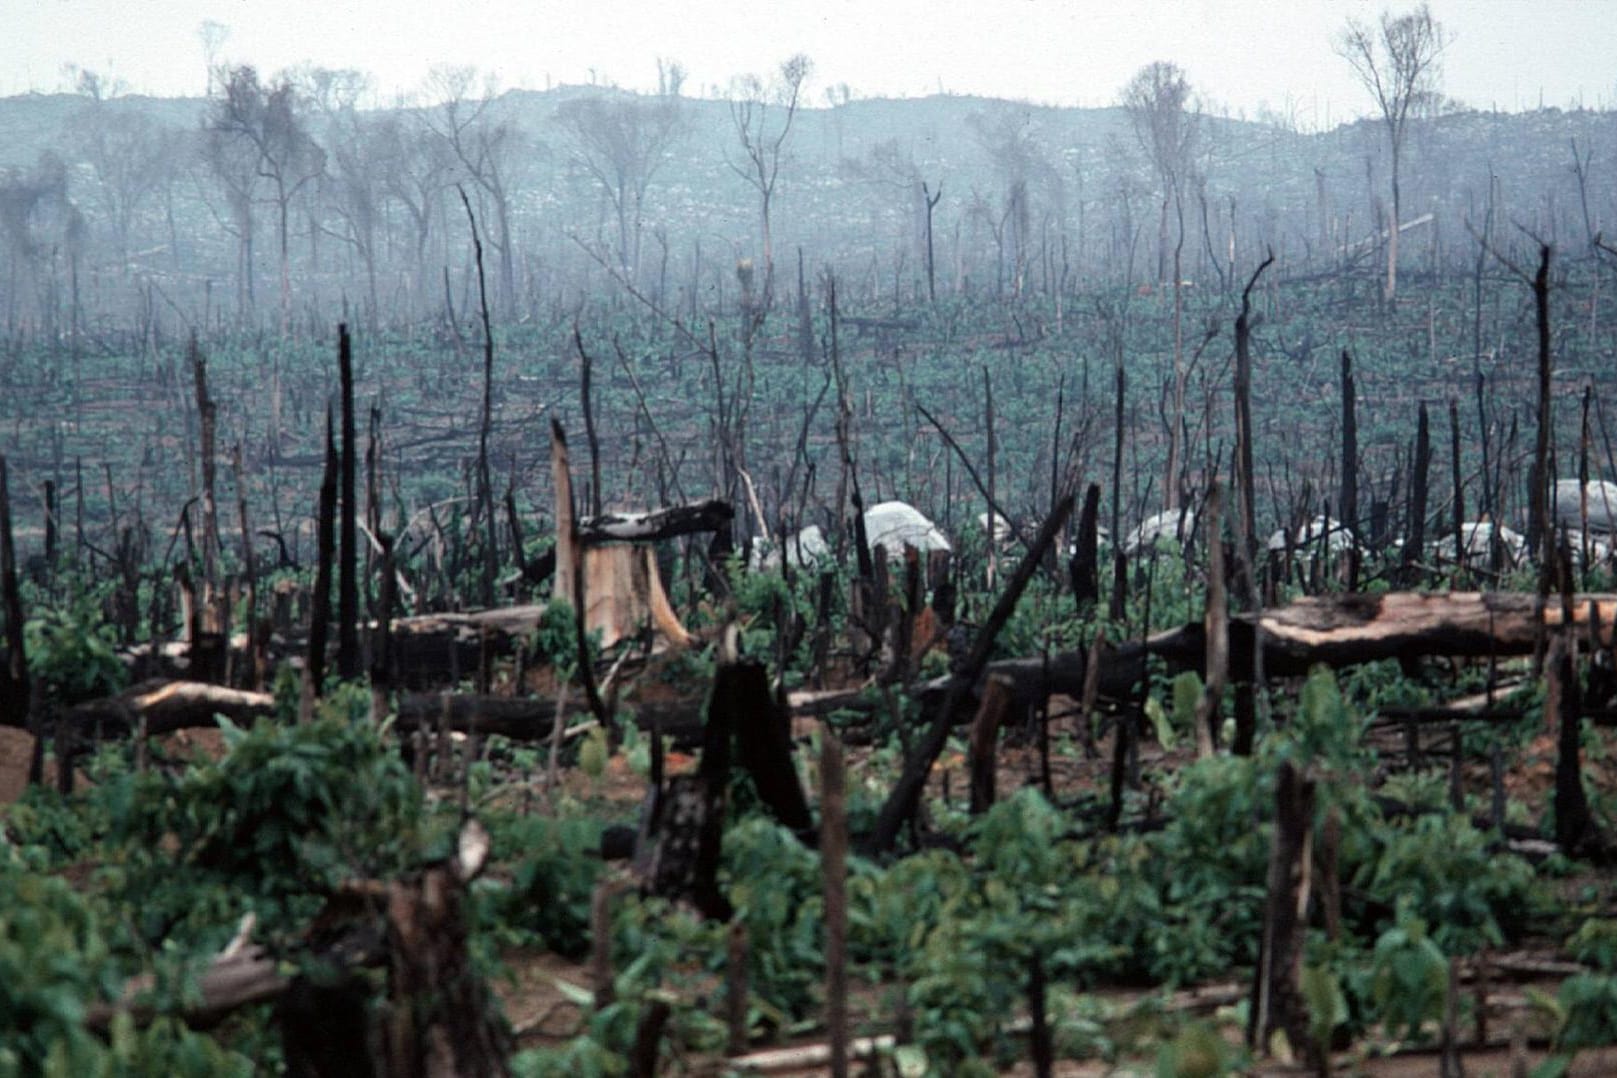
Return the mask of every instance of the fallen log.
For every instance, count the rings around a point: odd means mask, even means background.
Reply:
[[[1566,620],[1558,604],[1542,605],[1534,594],[1500,592],[1392,592],[1379,595],[1357,594],[1308,597],[1261,613],[1264,669],[1274,676],[1302,676],[1316,663],[1338,667],[1383,660],[1430,656],[1501,657],[1532,654],[1538,635],[1560,629]],[[1205,648],[1205,630],[1201,622],[1149,636],[1145,650],[1186,668],[1199,668]],[[1598,630],[1602,645],[1611,645],[1613,619],[1617,614],[1617,594],[1586,594],[1575,597],[1570,623],[1582,630],[1591,629],[1591,610],[1598,610]],[[1237,675],[1251,668],[1254,633],[1254,617],[1246,615],[1230,623],[1231,668]]]
[[[408,693],[398,699],[395,729],[403,734],[418,729],[436,730],[441,727],[454,732],[504,736],[515,741],[535,741],[549,737],[558,710],[554,697],[509,697],[464,693]],[[636,726],[645,731],[656,730],[682,747],[700,742],[703,721],[703,699],[636,702],[631,700],[621,702],[620,707],[634,710]],[[591,714],[586,702],[581,699],[562,709],[563,719],[583,718]]]
[[[610,542],[651,542],[691,534],[712,532],[729,528],[734,518],[734,510],[729,503],[715,498],[703,502],[643,512],[608,513],[580,520],[575,528],[578,542],[586,545]]]
[[[1541,608],[1532,594],[1497,592],[1397,592],[1308,597],[1262,612],[1263,668],[1269,676],[1302,677],[1317,663],[1340,667],[1382,660],[1438,656],[1507,658],[1532,654],[1537,633],[1558,630],[1565,620],[1559,603]],[[1098,694],[1103,699],[1126,701],[1142,675],[1147,655],[1158,655],[1176,668],[1203,671],[1206,653],[1205,622],[1197,621],[1108,649],[1100,658]],[[1087,649],[1079,648],[1049,656],[989,662],[974,686],[973,698],[989,676],[1009,681],[1018,705],[1033,705],[1053,694],[1081,697],[1088,663]],[[1583,594],[1572,602],[1572,624],[1584,633],[1596,627],[1603,645],[1611,646],[1617,594]],[[1252,614],[1232,616],[1229,625],[1229,677],[1242,684],[1251,678],[1255,634]],[[956,680],[947,676],[917,685],[916,694],[930,706],[938,706]],[[974,712],[960,708],[953,718],[958,724],[967,721]]]
[[[59,732],[80,735],[97,730],[103,735],[131,734],[142,725],[148,735],[153,736],[184,729],[216,725],[216,716],[223,715],[233,722],[244,725],[275,713],[275,699],[272,694],[237,690],[205,682],[162,680],[149,680],[131,687],[116,695],[80,704],[70,709],[59,723]]]

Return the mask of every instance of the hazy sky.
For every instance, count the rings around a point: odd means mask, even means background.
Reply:
[[[63,65],[74,63],[120,77],[137,93],[202,94],[206,83],[200,25],[207,19],[230,28],[217,58],[271,72],[303,62],[368,71],[380,102],[417,88],[432,66],[472,64],[497,74],[501,88],[606,80],[634,90],[654,87],[657,56],[680,60],[689,71],[686,94],[706,94],[741,72],[766,71],[792,52],[806,52],[816,61],[811,100],[821,103],[825,89],[844,83],[860,96],[918,96],[940,91],[1020,98],[1051,104],[1106,105],[1138,67],[1159,58],[1178,62],[1201,93],[1229,110],[1253,115],[1266,106],[1310,128],[1362,114],[1369,102],[1330,44],[1348,14],[1373,21],[1384,5],[1353,0],[576,0],[461,0],[454,4],[413,0],[0,0],[0,94],[65,88]],[[1431,8],[1454,38],[1444,57],[1445,92],[1477,108],[1617,103],[1617,0],[1432,0]]]

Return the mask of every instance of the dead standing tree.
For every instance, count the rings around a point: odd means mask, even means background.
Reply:
[[[771,213],[784,147],[792,129],[803,87],[812,70],[812,60],[799,52],[781,63],[774,85],[768,86],[756,75],[741,76],[732,83],[730,106],[731,120],[744,155],[743,162],[728,161],[731,169],[757,193],[759,199],[762,251],[764,264],[763,309],[767,310],[772,298],[773,274],[773,242]],[[777,121],[771,113],[779,113]]]
[[[243,228],[244,272],[248,274],[247,294],[250,303],[251,210],[258,179],[267,183],[276,214],[280,287],[280,330],[283,335],[289,331],[291,307],[290,246],[290,217],[292,202],[325,171],[325,153],[308,133],[295,86],[285,76],[266,87],[250,65],[230,69],[224,77],[222,96],[214,101],[206,127],[208,160],[228,190],[228,199]]]
[[[488,241],[498,257],[500,300],[509,308],[516,298],[514,251],[512,245],[512,174],[517,170],[522,148],[522,136],[510,123],[496,122],[490,112],[495,99],[491,86],[479,97],[473,98],[470,92],[475,72],[469,68],[446,68],[435,70],[429,80],[433,92],[441,99],[437,107],[423,113],[423,119],[451,163],[451,170],[470,180],[478,202],[477,209],[485,222],[490,222]]]
[[[573,142],[575,159],[599,186],[614,215],[618,235],[615,256],[618,269],[630,282],[639,280],[646,191],[671,146],[683,135],[685,128],[677,92],[649,98],[593,96],[567,102],[558,109],[557,116]]]
[[[1179,507],[1185,387],[1187,378],[1182,335],[1182,257],[1184,242],[1184,188],[1194,152],[1199,118],[1185,73],[1175,64],[1159,61],[1143,67],[1122,91],[1121,100],[1139,142],[1162,185],[1162,237],[1158,270],[1159,282],[1165,268],[1168,213],[1171,203],[1177,225],[1172,257],[1173,331],[1173,404],[1164,489],[1165,508],[1172,510]]]
[[[1447,36],[1424,2],[1410,12],[1397,16],[1385,11],[1374,29],[1351,17],[1336,41],[1336,49],[1375,99],[1389,137],[1392,217],[1387,229],[1387,263],[1383,297],[1389,304],[1396,296],[1399,228],[1401,205],[1400,171],[1401,159],[1410,113],[1430,103],[1437,95],[1438,57],[1447,43]]]

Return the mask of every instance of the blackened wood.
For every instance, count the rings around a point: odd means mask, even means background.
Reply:
[[[1553,542],[1549,528],[1548,491],[1551,479],[1549,469],[1551,439],[1552,401],[1551,337],[1549,315],[1549,272],[1552,247],[1544,243],[1540,248],[1539,266],[1532,283],[1535,306],[1538,350],[1537,359],[1537,403],[1535,444],[1529,506],[1530,513],[1527,540],[1529,547],[1540,559],[1540,564],[1549,564]]]
[[[55,568],[58,556],[58,501],[55,481],[47,479],[44,483],[44,571],[47,584],[53,581]]]
[[[1198,701],[1195,716],[1198,759],[1205,759],[1213,755],[1218,734],[1223,696],[1228,678],[1229,652],[1229,616],[1222,532],[1223,489],[1215,482],[1207,498],[1204,516],[1207,522],[1207,538],[1209,553],[1208,586],[1204,623],[1206,638],[1204,669],[1204,690]]]
[[[959,669],[938,713],[906,759],[903,771],[880,811],[870,842],[873,851],[884,852],[891,849],[903,824],[912,818],[918,807],[927,776],[945,744],[954,720],[954,712],[971,690],[984,667],[998,634],[1010,616],[1048,549],[1064,526],[1073,506],[1073,495],[1068,493],[1053,509],[1028,552],[1024,555]]]
[[[1358,498],[1357,469],[1358,456],[1356,410],[1356,389],[1350,352],[1343,348],[1341,355],[1341,387],[1342,431],[1341,486],[1339,500],[1339,513],[1351,539],[1347,555],[1347,587],[1350,592],[1358,589],[1360,537]]]
[[[660,1072],[658,1065],[663,1031],[671,1014],[671,1005],[663,998],[652,998],[644,1007],[637,1024],[634,1042],[630,1055],[630,1073],[636,1078],[655,1078]]]
[[[745,921],[737,917],[731,922],[727,931],[727,954],[725,972],[725,990],[727,1035],[726,1054],[734,1057],[746,1051],[749,1043],[749,949],[748,934]]]
[[[1574,856],[1595,851],[1600,844],[1581,776],[1581,693],[1569,638],[1563,635],[1552,642],[1546,665],[1546,713],[1555,715],[1557,724],[1557,754],[1554,803],[1556,841],[1568,855]]]
[[[1046,975],[1041,954],[1035,950],[1030,957],[1028,965],[1028,995],[1031,1023],[1029,1038],[1032,1059],[1036,1078],[1050,1078],[1053,1072],[1053,1040],[1047,1013]]]
[[[1413,583],[1418,574],[1417,564],[1424,555],[1425,532],[1430,458],[1430,438],[1428,413],[1425,402],[1421,402],[1418,411],[1418,420],[1408,517],[1408,540],[1403,553],[1403,578],[1406,585]]]
[[[338,583],[338,644],[337,667],[339,676],[345,680],[357,678],[361,672],[358,626],[358,592],[357,575],[356,424],[355,420],[351,341],[346,324],[339,324],[340,437],[340,515],[337,571]]]
[[[1257,267],[1243,290],[1241,309],[1234,326],[1236,361],[1234,384],[1236,445],[1234,455],[1239,508],[1237,538],[1244,546],[1245,564],[1249,573],[1258,563],[1258,538],[1255,520],[1255,475],[1253,451],[1254,431],[1251,414],[1252,370],[1250,345],[1251,327],[1250,295],[1260,276],[1275,259],[1271,250],[1267,258]],[[1114,542],[1119,541],[1114,520]],[[1119,405],[1119,428],[1121,432],[1121,405]],[[1117,497],[1114,482],[1114,502]]]
[[[1456,553],[1455,562],[1463,571],[1467,565],[1467,551],[1464,539],[1464,524],[1466,520],[1459,417],[1457,400],[1451,399],[1449,403],[1449,415],[1451,434],[1451,484],[1453,507],[1451,521]],[[1490,535],[1500,529],[1490,529]]]
[[[803,837],[812,834],[813,822],[792,756],[789,723],[769,688],[768,675],[761,662],[748,660],[721,666],[716,675],[709,711],[710,726],[721,709],[725,713],[721,723],[734,731],[736,761],[750,774],[759,797],[782,825]]]
[[[483,601],[485,606],[493,606],[495,599],[495,581],[498,571],[497,526],[495,519],[488,446],[492,428],[492,385],[494,345],[484,269],[482,246],[475,217],[464,189],[459,189],[460,196],[471,228],[478,283],[483,335],[483,391],[479,430],[478,475],[478,494],[480,514],[485,530],[483,566]]]
[[[590,976],[594,1010],[601,1011],[615,1002],[615,977],[611,955],[612,929],[612,906],[615,896],[621,888],[615,880],[603,879],[598,881],[592,893],[589,917],[591,939]]]
[[[1313,1061],[1320,1048],[1309,1034],[1309,1014],[1300,985],[1311,883],[1310,860],[1310,834],[1316,786],[1289,761],[1281,765],[1276,790],[1276,822],[1269,866],[1262,944],[1254,989],[1248,1045],[1267,1054],[1273,1033],[1283,1031],[1291,1046]]]
[[[382,1015],[383,1073],[400,1078],[436,1078],[440,1075],[501,1076],[508,1074],[509,1038],[495,997],[474,965],[470,946],[467,884],[451,863],[431,866],[417,879],[392,882],[386,886],[386,918],[388,963],[387,1004]]]
[[[587,605],[582,549],[577,539],[569,454],[564,431],[559,421],[552,419],[551,458],[555,505],[556,535],[555,546],[558,581],[557,594],[570,596],[573,605],[576,649],[576,672],[592,712],[608,731],[615,734],[614,718],[600,695],[589,650],[585,619]],[[559,586],[564,582],[569,586],[566,591]]]
[[[574,344],[580,359],[580,397],[590,458],[591,478],[590,503],[591,515],[599,517],[602,513],[601,471],[599,442],[594,422],[592,392],[592,360],[582,343],[580,331],[575,321],[573,329]]]
[[[1133,737],[1136,715],[1126,708],[1115,717],[1109,780],[1109,802],[1106,823],[1107,831],[1117,831],[1121,822],[1131,743]]]
[[[1328,939],[1334,942],[1340,940],[1342,929],[1342,901],[1339,865],[1342,833],[1341,814],[1338,807],[1332,806],[1327,811],[1323,825],[1318,852],[1320,882],[1319,886],[1323,919]]]
[[[245,672],[235,677],[227,676],[227,682],[241,684],[249,690],[255,690],[262,684],[267,672],[267,650],[268,626],[260,624],[258,613],[257,568],[252,543],[253,535],[247,505],[241,447],[239,441],[232,449],[232,468],[237,494],[238,522],[242,545],[242,573],[246,586],[244,629],[246,652],[242,666]],[[226,666],[229,671],[232,654],[227,646]]]
[[[1113,546],[1113,581],[1109,612],[1110,620],[1120,622],[1124,619],[1126,592],[1126,560],[1122,549],[1121,520],[1121,478],[1125,432],[1126,375],[1120,356],[1115,373],[1114,451],[1111,486],[1111,530]]]
[[[1585,629],[1597,617],[1602,644],[1610,642],[1613,615],[1617,615],[1617,593],[1579,594],[1565,613],[1557,603],[1541,609],[1534,595],[1505,592],[1390,592],[1302,597],[1283,607],[1268,608],[1256,620],[1247,614],[1230,621],[1231,672],[1238,678],[1249,665],[1254,645],[1254,623],[1262,627],[1264,667],[1277,676],[1303,676],[1316,662],[1336,666],[1431,655],[1482,658],[1532,654],[1537,636],[1565,624]],[[1175,668],[1201,670],[1206,646],[1204,625],[1198,621],[1150,636],[1144,650],[1163,657]]]
[[[0,724],[27,729],[30,707],[30,683],[27,666],[24,630],[25,621],[18,580],[9,496],[7,460],[0,453],[0,600],[3,604],[5,627],[5,666],[0,675]]]
[[[396,606],[397,580],[395,573],[394,542],[390,534],[384,532],[378,535],[378,542],[381,548],[379,593],[378,598],[378,618],[372,637],[370,677],[374,699],[380,705],[377,709],[379,713],[385,710],[387,696],[393,687],[394,677],[392,637],[393,612]],[[484,633],[485,639],[492,635]]]
[[[339,462],[337,450],[333,437],[331,412],[327,408],[325,438],[325,462],[319,494],[317,525],[317,569],[311,605],[311,616],[305,674],[308,697],[319,697],[323,690],[326,662],[326,650],[330,618],[332,570]]]
[[[830,1067],[833,1078],[845,1078],[848,1068],[848,1006],[846,856],[847,852],[846,780],[844,771],[842,747],[833,730],[825,726],[821,732],[821,812],[820,845],[825,913],[826,1021],[831,1054]]]
[[[995,788],[998,734],[1010,714],[1013,695],[1008,679],[991,675],[987,679],[979,707],[971,727],[969,742],[970,772],[970,813],[975,816],[985,812],[994,804],[996,797]]]
[[[1236,680],[1234,710],[1235,734],[1231,749],[1233,755],[1247,757],[1251,756],[1255,745],[1256,731],[1256,687],[1253,681],[1238,676]]]
[[[277,1002],[274,1015],[280,1029],[284,1072],[290,1078],[346,1078],[377,1073],[379,1062],[372,1056],[370,1028],[372,993],[369,979],[359,970],[343,970],[333,973],[325,971],[318,978],[306,972],[295,976]]]
[[[202,626],[209,631],[219,631],[219,626],[214,619],[214,604],[219,603],[219,536],[215,498],[216,480],[216,405],[208,394],[205,359],[192,332],[189,346],[200,429],[201,490],[200,494],[203,518],[202,568],[203,575],[202,602],[208,611]]]
[[[1075,551],[1069,562],[1069,573],[1074,596],[1080,610],[1086,610],[1098,600],[1098,517],[1100,494],[1099,484],[1092,483],[1087,487],[1078,525]]]

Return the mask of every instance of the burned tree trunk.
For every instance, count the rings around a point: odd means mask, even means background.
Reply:
[[[324,469],[319,495],[317,529],[317,568],[312,602],[301,716],[305,720],[312,715],[312,702],[322,694],[325,673],[326,651],[330,619],[330,600],[338,474],[339,466],[337,452],[333,439],[331,416],[328,408],[326,419],[326,443]]]
[[[1099,484],[1091,483],[1087,488],[1077,530],[1076,549],[1069,563],[1069,571],[1074,595],[1080,611],[1098,601],[1098,516],[1100,493]]]
[[[1419,559],[1423,556],[1430,459],[1430,438],[1428,412],[1423,401],[1419,407],[1408,521],[1408,541],[1404,549],[1403,562],[1404,585],[1408,585],[1416,578]]]
[[[995,639],[1013,611],[1023,592],[1071,512],[1074,500],[1070,492],[1053,509],[1031,547],[1016,569],[964,661],[956,671],[941,708],[920,740],[907,756],[902,773],[881,809],[869,844],[874,851],[883,852],[891,849],[903,824],[916,813],[927,776],[946,742],[957,709],[964,700],[984,668]]]
[[[9,497],[7,463],[4,455],[0,455],[0,603],[3,607],[5,626],[4,649],[5,665],[0,671],[0,724],[27,729],[30,707],[30,682],[27,668],[24,629],[24,615],[18,580]]]
[[[345,680],[357,678],[361,674],[358,623],[356,462],[356,434],[353,393],[352,347],[346,324],[340,324],[339,329],[339,367],[341,423],[340,491],[341,514],[339,524],[338,563],[338,675]]]
[[[1314,780],[1300,774],[1289,760],[1281,765],[1276,794],[1276,823],[1268,874],[1264,927],[1248,1031],[1249,1046],[1266,1053],[1273,1033],[1283,1031],[1289,1043],[1311,1055],[1317,1050],[1309,1033],[1309,1015],[1300,984],[1311,882],[1311,831],[1315,792]]]
[[[1347,529],[1350,540],[1347,556],[1347,587],[1349,591],[1357,591],[1360,565],[1359,522],[1357,479],[1358,449],[1357,445],[1356,390],[1350,353],[1345,349],[1341,352],[1341,382],[1342,432],[1341,487],[1339,501],[1340,517]]]

